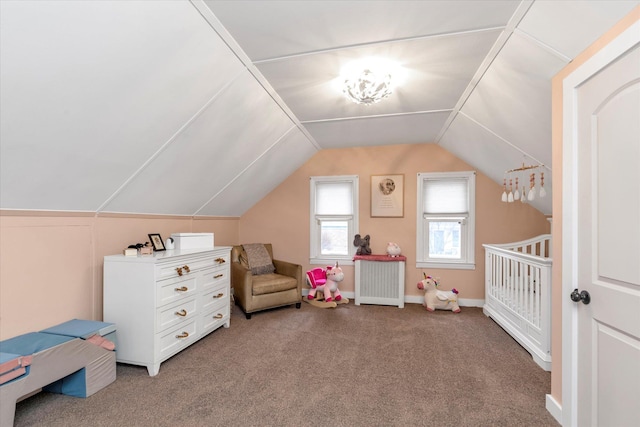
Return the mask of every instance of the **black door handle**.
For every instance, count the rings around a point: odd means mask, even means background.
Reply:
[[[570,296],[571,300],[575,302],[579,302],[581,301],[586,305],[590,303],[590,294],[585,290],[581,291],[581,292],[576,288],[571,294]]]

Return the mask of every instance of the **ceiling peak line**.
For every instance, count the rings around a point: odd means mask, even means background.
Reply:
[[[251,63],[251,59],[246,54],[240,46],[213,13],[211,9],[204,3],[204,0],[189,0],[194,7],[212,29],[227,46],[234,55],[248,68]]]
[[[428,110],[407,112],[395,113],[381,114],[364,116],[360,116],[344,117],[324,119],[301,121],[302,124],[319,123],[333,122],[348,121],[364,119],[380,118],[389,117],[407,116],[416,115],[433,114],[445,112],[451,112],[453,109],[440,109],[438,110]]]
[[[460,114],[480,127],[514,149],[520,152],[524,157],[529,159],[551,172],[551,168],[539,160],[504,138],[465,113],[461,111],[458,113]]]
[[[458,100],[452,111],[435,139],[435,143],[439,144],[444,135],[468,99],[506,44],[513,34],[515,30],[533,4],[534,0],[523,0],[519,5],[506,26],[503,31],[496,40],[474,75]]]
[[[572,61],[572,59],[549,45],[543,42],[532,35],[526,32],[519,28],[516,28],[515,31],[516,34],[531,41],[545,50],[556,56],[562,60],[568,63]]]
[[[297,126],[293,125],[284,133],[270,146],[262,153],[243,169],[216,193],[191,215],[196,216],[201,211],[219,195],[227,188],[232,184],[238,179],[259,160],[275,147],[289,135],[292,131],[292,130],[297,128]]]
[[[226,29],[208,6],[201,0],[189,0],[192,4],[213,30],[247,69],[279,107],[308,139],[314,147],[318,150],[322,149],[308,131],[303,127],[298,119],[295,115],[284,102],[256,67],[248,56],[233,37]]]
[[[302,57],[311,56],[319,54],[355,49],[372,46],[399,43],[410,41],[433,39],[462,36],[464,35],[475,34],[500,30],[504,30],[506,26],[499,26],[495,27],[491,27],[454,32],[400,38],[358,43],[330,48],[314,50],[276,57],[261,59],[252,62],[257,65],[287,60]]]
[[[305,136],[317,150],[321,150],[322,148],[315,140],[315,139],[308,131],[297,117],[268,82],[254,64],[250,64],[247,69],[253,76],[280,109]]]
[[[246,71],[246,69],[242,69],[237,75],[233,77],[219,90],[197,111],[181,126],[177,129],[171,137],[163,144],[128,178],[114,191],[112,195],[107,198],[96,210],[96,212],[100,212],[116,197],[139,175],[150,165],[154,162],[154,160],[174,142],[178,136],[184,132],[197,118],[201,116],[204,112],[214,101],[243,75]]]

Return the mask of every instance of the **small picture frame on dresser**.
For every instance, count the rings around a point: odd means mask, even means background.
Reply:
[[[153,246],[154,251],[165,251],[166,249],[163,241],[160,235],[161,234],[148,234],[148,236]]]

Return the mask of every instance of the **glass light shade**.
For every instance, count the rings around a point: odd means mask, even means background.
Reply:
[[[348,99],[358,104],[368,105],[376,103],[387,97],[392,93],[391,82],[391,75],[387,73],[375,73],[369,69],[365,69],[358,75],[345,79],[343,88],[343,92]]]

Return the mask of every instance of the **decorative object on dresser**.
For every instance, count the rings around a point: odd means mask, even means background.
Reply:
[[[295,304],[296,308],[300,308],[302,299],[302,266],[294,263],[273,259],[273,251],[271,243],[256,243],[233,246],[231,253],[231,276],[235,300],[245,313],[246,318],[250,319],[254,312],[277,307]]]
[[[154,251],[163,251],[166,249],[164,245],[164,243],[160,235],[161,234],[148,234],[148,236],[153,246]]]
[[[174,237],[168,237],[165,243],[165,247],[167,250],[171,250],[175,249]]]
[[[153,253],[153,247],[149,245],[151,244],[149,242],[145,242],[145,244],[139,243],[129,245],[127,249],[133,249],[137,250],[135,255],[149,255]],[[134,255],[131,252],[125,251],[122,254],[130,256]]]
[[[228,328],[230,324],[230,247],[216,247],[209,250],[180,250],[157,252],[148,257],[126,257],[122,255],[105,256],[104,261],[104,321],[115,323],[118,327],[117,362],[146,366],[150,376],[158,375],[161,363],[206,335],[222,326]]]
[[[404,308],[405,274],[405,269],[406,257],[401,255],[393,257],[386,254],[382,255],[355,255],[353,259],[355,263],[355,305],[363,304],[396,305],[400,308]]]
[[[212,249],[214,246],[214,233],[172,233],[171,237],[174,243],[175,249]]]

